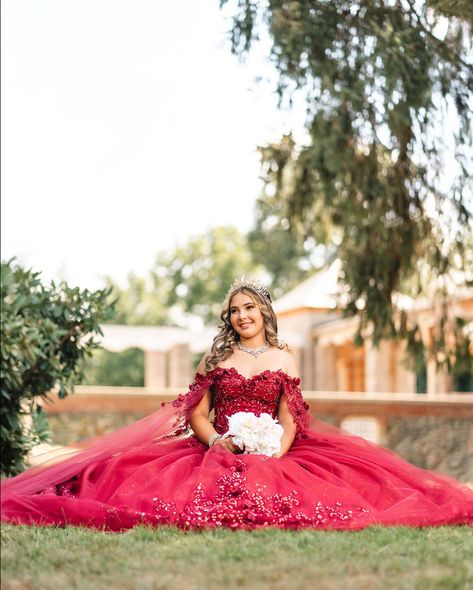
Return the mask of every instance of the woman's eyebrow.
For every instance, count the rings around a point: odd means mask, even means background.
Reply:
[[[244,303],[241,307],[244,307],[250,305],[254,305],[254,303],[252,302],[246,302],[248,303]],[[238,309],[238,307],[236,306],[232,306],[231,305],[230,310]]]

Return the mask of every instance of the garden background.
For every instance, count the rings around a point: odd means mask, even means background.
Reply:
[[[334,294],[336,321],[353,324],[344,367],[362,351],[401,346],[404,355],[390,356],[397,372],[411,371],[410,403],[423,407],[422,418],[399,430],[409,459],[421,463],[438,448],[457,466],[444,465],[466,480],[472,468],[473,428],[468,401],[473,390],[473,304],[472,159],[473,9],[469,0],[367,0],[175,3],[131,2],[7,2],[2,3],[2,442],[7,473],[21,470],[32,447],[49,439],[44,399],[56,387],[50,423],[57,426],[61,404],[80,404],[85,394],[78,386],[146,386],[146,351],[136,346],[117,352],[97,349],[102,332],[115,325],[207,332],[218,321],[219,307],[232,279],[244,273],[260,278],[280,302],[336,264],[338,292]],[[55,588],[60,585],[168,588],[172,572],[181,587],[222,586],[281,587],[292,582],[306,588],[316,580],[321,588],[466,588],[473,583],[473,571],[466,558],[473,545],[470,530],[372,530],[347,534],[263,532],[256,534],[192,533],[140,530],[117,537],[86,531],[2,527],[5,588]],[[331,387],[312,382],[315,403],[329,408]],[[434,422],[436,430],[435,439],[421,436]],[[370,389],[363,385],[348,392],[360,397]],[[393,400],[384,400],[396,418]],[[186,361],[194,368],[199,354]]]

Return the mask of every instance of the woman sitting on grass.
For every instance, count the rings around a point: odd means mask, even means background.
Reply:
[[[141,524],[155,526],[172,524],[186,529],[211,527],[252,528],[271,526],[282,528],[356,529],[376,524],[422,526],[473,524],[473,491],[453,479],[415,467],[386,449],[311,418],[300,390],[296,364],[288,348],[278,342],[276,318],[268,291],[257,282],[244,280],[232,284],[221,314],[222,323],[210,349],[201,362],[189,391],[145,418],[121,430],[86,443],[79,449],[37,466],[2,484],[2,521],[13,523],[52,525],[77,525],[120,531]]]

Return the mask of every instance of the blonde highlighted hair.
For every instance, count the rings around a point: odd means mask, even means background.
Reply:
[[[210,351],[205,360],[205,364],[204,369],[206,373],[215,368],[218,363],[227,359],[233,353],[235,344],[239,341],[239,334],[233,329],[230,318],[230,304],[233,296],[239,293],[247,294],[259,308],[263,317],[265,330],[265,337],[267,342],[270,346],[282,349],[288,348],[285,344],[279,342],[277,334],[278,330],[276,315],[272,306],[270,298],[265,296],[250,286],[241,286],[232,290],[227,296],[223,304],[223,308],[220,316],[222,323],[218,326],[219,330],[213,341]]]

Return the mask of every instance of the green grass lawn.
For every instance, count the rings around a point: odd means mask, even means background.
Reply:
[[[136,528],[125,534],[103,533],[81,528],[50,528],[16,527],[5,525],[2,529],[2,590],[46,589],[51,590],[180,589],[223,590],[237,588],[252,590],[270,589],[351,590],[392,590],[473,589],[473,530],[467,527],[447,527],[418,529],[374,527],[354,532],[344,532],[259,530],[255,532],[219,530],[188,534],[172,528]]]

